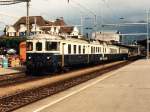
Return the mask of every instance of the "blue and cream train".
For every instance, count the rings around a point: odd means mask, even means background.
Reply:
[[[107,42],[103,42],[96,40],[92,40],[90,41],[83,38],[80,35],[76,36],[71,35],[65,36],[56,35],[44,34],[40,34],[29,37],[27,40],[27,72],[32,73],[44,73],[55,72],[66,67],[72,67],[84,65],[94,64],[98,64],[104,61],[110,61],[123,60],[128,58],[128,49],[124,47],[117,46],[115,45],[105,43]]]

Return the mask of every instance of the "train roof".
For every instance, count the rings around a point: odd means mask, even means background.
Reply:
[[[58,35],[44,34],[38,34],[36,35],[35,35],[28,37],[28,40],[54,40],[67,41],[75,42],[84,43],[88,43],[88,41],[80,36],[80,38],[77,38],[77,35],[75,39],[75,36],[67,35]]]
[[[43,34],[39,34],[31,36],[30,37],[29,35],[28,40],[40,40],[44,39],[53,40],[62,40],[64,38],[62,37],[57,35]]]
[[[78,36],[66,35],[68,36],[64,35],[65,36],[61,35],[57,35],[45,34],[38,34],[36,35],[35,35],[28,37],[28,40],[43,40],[41,39],[46,40],[57,40],[64,41],[75,42],[87,44],[99,45],[100,44],[107,44],[107,43],[96,40],[89,40],[91,41],[87,40],[89,39],[83,38],[80,34],[78,38]]]
[[[129,49],[136,49],[138,47],[136,46],[132,46],[121,44],[113,44],[113,45],[126,48]]]

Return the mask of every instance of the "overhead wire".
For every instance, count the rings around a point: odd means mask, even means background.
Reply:
[[[97,14],[90,9],[79,3],[74,0],[69,0],[73,2],[80,7],[87,11],[93,15],[95,15]]]
[[[91,10],[91,9],[86,7],[83,5],[79,3],[74,0],[69,0],[71,1],[79,7],[83,9],[87,12],[93,16],[95,17],[91,18],[93,17],[88,17],[88,19],[94,20],[93,21],[94,23],[92,27],[94,27],[92,29],[96,31],[97,29],[97,20],[96,13]],[[87,18],[84,18],[85,19],[87,20]],[[85,21],[85,20],[84,19],[84,21]],[[91,23],[91,25],[92,25],[92,24]]]
[[[83,8],[82,8],[78,5],[71,2],[70,1],[70,6],[71,4],[74,8],[78,8],[78,10],[80,13],[80,14],[84,15],[82,14],[89,16],[89,13],[86,12],[88,11],[83,10]],[[84,14],[86,13],[88,14]],[[79,8],[80,8],[80,9],[79,10]]]
[[[124,16],[120,16],[117,14],[116,13],[114,10],[114,8],[112,8],[106,0],[102,0],[102,1],[106,6],[106,7],[110,12],[111,15],[113,15],[109,17],[113,18],[111,19],[114,20],[113,16],[114,17],[114,16],[117,17],[116,19],[119,19]],[[112,21],[112,22],[113,22],[114,21]]]

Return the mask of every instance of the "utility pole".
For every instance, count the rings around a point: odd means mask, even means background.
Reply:
[[[81,35],[83,35],[83,16],[81,14]]]
[[[34,24],[35,30],[34,28],[35,32],[35,36],[37,33],[37,20],[35,16],[34,20]]]
[[[31,0],[27,0],[26,3],[27,11],[26,22],[27,32],[26,36],[28,37],[30,34],[30,28],[29,15],[29,10],[30,6],[29,1]]]
[[[94,23],[95,35],[95,40],[97,36],[96,37],[97,25],[97,17],[98,16],[94,15]]]
[[[149,59],[149,10],[147,10],[147,59]]]
[[[69,1],[72,1],[73,2],[80,7],[81,7],[85,10],[92,14],[94,17],[94,27],[96,28],[93,28],[95,32],[97,30],[96,25],[97,27],[97,21],[96,23],[97,20],[96,13],[95,13],[90,9],[84,6],[78,2],[74,1],[76,0],[68,0],[68,2],[69,4]]]

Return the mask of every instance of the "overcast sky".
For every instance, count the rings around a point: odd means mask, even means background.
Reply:
[[[96,14],[98,18],[98,22],[102,21],[101,20],[101,16],[103,16],[103,21],[106,23],[112,23],[117,21],[119,22],[120,21],[119,18],[124,17],[126,21],[143,20],[146,18],[146,9],[150,8],[150,0],[70,0],[70,3],[68,3],[68,0],[31,0],[30,13],[30,15],[40,15],[49,20],[54,20],[55,18],[62,17],[68,22],[73,24],[78,23],[79,23],[80,17],[81,15],[86,16],[88,16],[93,17],[95,13]],[[0,15],[1,13],[0,20],[1,24],[10,24],[18,19],[18,17],[27,15],[26,14],[26,7],[25,9],[26,4],[25,3],[21,3],[19,4],[7,6],[0,6]]]

